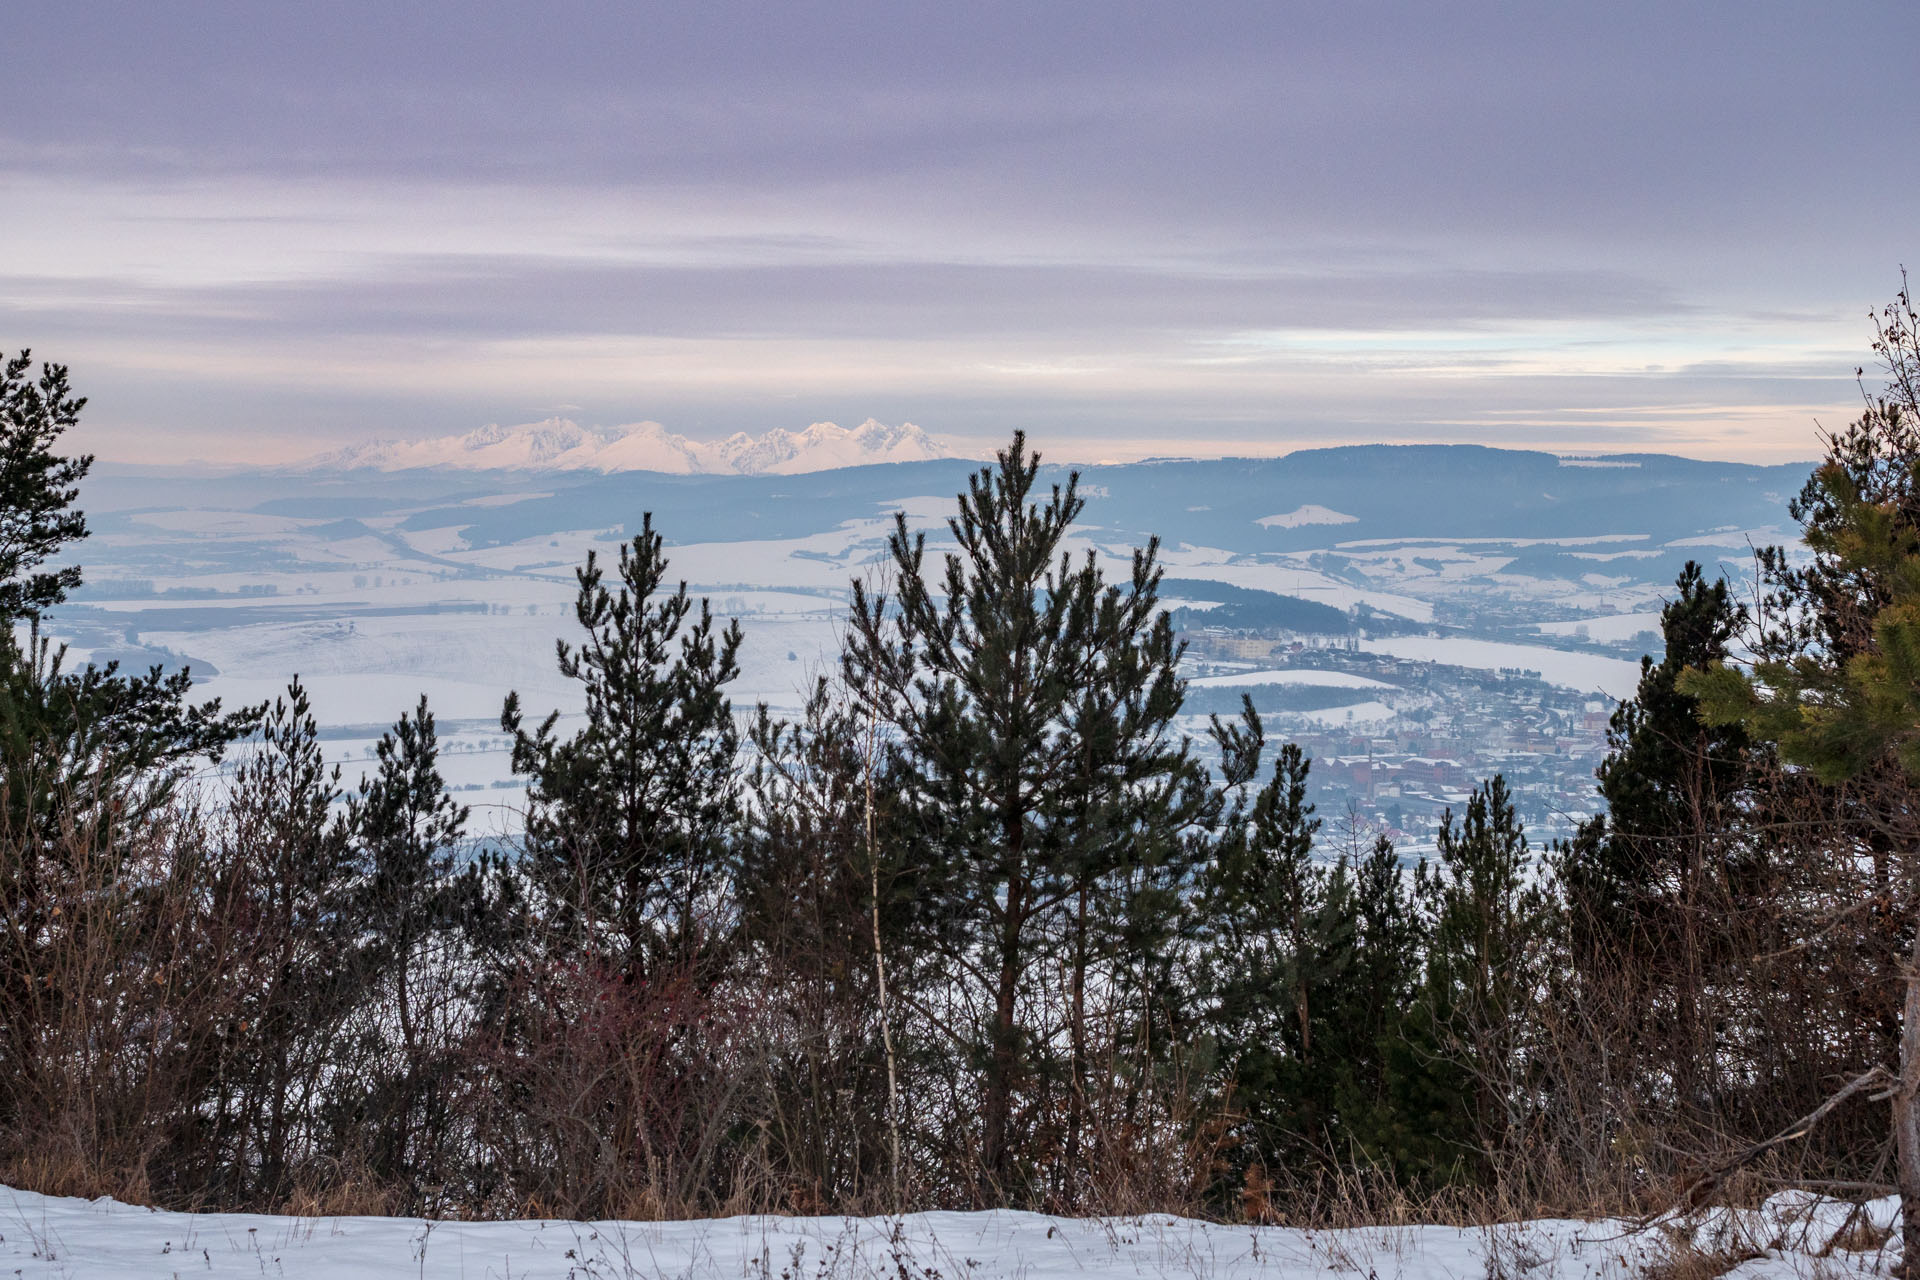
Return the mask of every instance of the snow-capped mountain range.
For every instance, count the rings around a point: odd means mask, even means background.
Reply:
[[[850,430],[824,421],[798,431],[774,429],[758,437],[739,432],[720,441],[696,441],[651,422],[604,428],[582,426],[568,419],[554,418],[536,423],[511,426],[490,425],[466,434],[414,441],[380,441],[327,452],[297,465],[297,471],[372,470],[389,471],[436,467],[475,470],[587,470],[603,472],[645,471],[675,474],[793,474],[869,464],[933,460],[956,455],[912,422],[890,426],[871,419]]]

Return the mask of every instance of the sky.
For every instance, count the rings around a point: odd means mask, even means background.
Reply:
[[[1773,461],[1816,456],[1817,432],[1857,413],[1875,308],[1890,300],[1920,246],[1920,170],[1911,153],[1920,4],[1890,3],[1072,3],[457,3],[25,2],[9,7],[0,116],[0,343],[67,364],[90,403],[77,443],[123,461],[276,461],[364,440],[432,436],[559,415],[597,426],[652,419],[695,439],[830,421],[910,420],[962,448],[986,446],[1023,427],[1057,459],[1283,452],[1308,445],[1426,440]]]

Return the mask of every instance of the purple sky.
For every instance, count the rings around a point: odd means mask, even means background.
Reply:
[[[0,230],[6,245],[0,341],[69,363],[92,402],[83,441],[109,457],[287,457],[362,438],[440,434],[560,414],[602,425],[650,418],[691,436],[907,418],[964,445],[1026,426],[1058,457],[1278,450],[1329,441],[1446,440],[1771,459],[1813,456],[1813,425],[1850,416],[1875,307],[1920,247],[1920,166],[1912,158],[1920,5],[1884,4],[972,4],[276,4],[248,3],[27,4],[10,9],[0,93]]]

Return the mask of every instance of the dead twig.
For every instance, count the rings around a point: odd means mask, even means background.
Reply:
[[[1806,1136],[1829,1114],[1845,1101],[1878,1085],[1897,1086],[1898,1082],[1884,1067],[1876,1066],[1851,1080],[1812,1111],[1773,1136],[1737,1151],[1713,1168],[1701,1174],[1685,1187],[1675,1201],[1690,1210],[1699,1208],[1724,1182],[1728,1176],[1783,1144]],[[1655,1214],[1644,1220],[1643,1226],[1661,1215]]]

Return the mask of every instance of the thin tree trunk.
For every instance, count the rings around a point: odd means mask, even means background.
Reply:
[[[1903,1274],[1908,1277],[1920,1276],[1920,967],[1910,962],[1906,972],[1906,987],[1900,1046],[1900,1074],[1892,1099],[1897,1171],[1896,1179],[1902,1202]]]
[[[890,1158],[891,1208],[897,1213],[902,1211],[904,1201],[902,1179],[900,1117],[896,1059],[889,1018],[887,981],[882,946],[877,847],[875,833],[875,808],[874,779],[877,744],[877,718],[869,711],[865,767],[865,841],[869,868],[872,941],[877,993],[877,1005],[887,1070]]]
[[[996,1204],[1005,1200],[1010,1164],[1009,1139],[1013,1082],[1016,1060],[1016,1002],[1026,885],[1020,858],[1020,817],[1016,814],[1007,821],[1009,874],[999,949],[999,969],[996,990],[993,1034],[984,1111],[984,1166],[991,1185],[987,1193]]]
[[[1086,1042],[1085,994],[1087,963],[1088,891],[1084,886],[1079,892],[1076,912],[1075,947],[1071,980],[1071,1069],[1068,1136],[1062,1177],[1065,1185],[1066,1207],[1070,1210],[1075,1206],[1077,1187],[1076,1172],[1081,1166],[1081,1149],[1085,1110]]]

